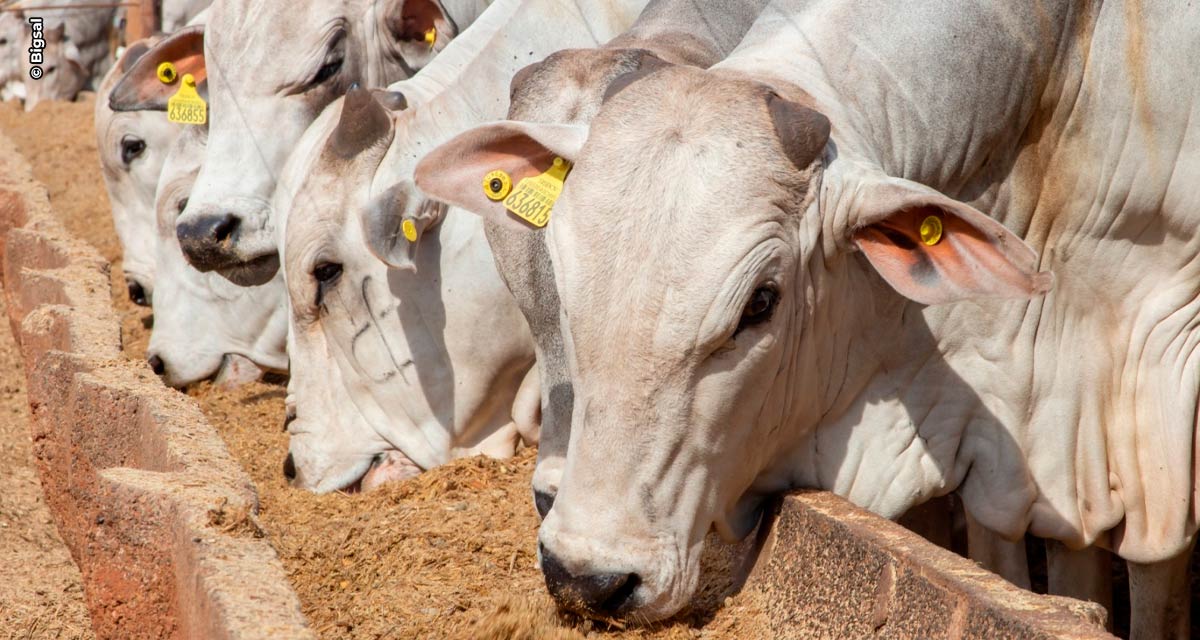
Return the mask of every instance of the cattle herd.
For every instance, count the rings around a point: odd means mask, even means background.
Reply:
[[[0,88],[31,103],[96,83],[96,133],[131,298],[154,309],[149,365],[173,387],[213,377],[230,385],[287,370],[288,481],[310,491],[367,490],[467,455],[510,456],[522,442],[540,447],[531,495],[542,518],[537,548],[548,591],[564,606],[592,615],[650,621],[674,615],[694,596],[706,532],[736,541],[755,529],[768,497],[798,486],[828,489],[889,518],[953,492],[965,510],[970,554],[1018,585],[1030,585],[1024,535],[1046,538],[1049,590],[1111,606],[1111,553],[1128,565],[1133,638],[1185,637],[1189,631],[1188,562],[1197,528],[1197,411],[1200,359],[1200,4],[1175,1],[1015,0],[964,3],[957,0],[226,0],[163,2],[164,33],[129,44],[106,72],[85,19],[47,24],[45,79],[22,73],[31,9],[0,17],[0,77]]]

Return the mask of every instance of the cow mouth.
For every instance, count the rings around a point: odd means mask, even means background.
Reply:
[[[222,358],[217,370],[213,376],[213,383],[217,386],[224,389],[231,389],[261,379],[266,369],[247,357],[236,353],[227,353]]]
[[[397,449],[389,449],[375,455],[363,473],[350,483],[337,490],[339,493],[354,494],[371,491],[386,483],[396,482],[409,479],[418,475],[423,471],[419,466]]]
[[[263,285],[270,281],[278,272],[280,264],[277,252],[271,252],[250,259],[246,261],[239,261],[216,267],[212,270],[228,280],[239,286],[247,287]]]

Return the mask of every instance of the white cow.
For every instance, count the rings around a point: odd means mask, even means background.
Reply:
[[[258,378],[263,371],[286,371],[288,367],[286,348],[287,334],[287,306],[281,276],[259,287],[240,287],[214,274],[198,272],[186,262],[174,233],[174,221],[185,206],[200,166],[207,132],[205,127],[188,125],[174,142],[163,167],[156,195],[157,236],[155,269],[157,286],[153,300],[154,324],[148,351],[150,366],[169,385],[182,387],[213,376],[218,384],[230,386]]]
[[[299,2],[275,0],[218,0],[210,7],[209,36],[205,41],[210,99],[210,138],[207,154],[187,211],[180,217],[178,234],[190,263],[205,271],[217,270],[239,284],[260,284],[273,277],[279,266],[270,216],[270,203],[277,175],[302,133],[323,109],[355,83],[374,88],[408,77],[426,64],[485,9],[488,0],[306,0]]]
[[[112,65],[113,25],[115,6],[99,6],[91,0],[64,0],[60,2],[46,3],[35,0],[23,0],[9,8],[28,7],[23,13],[24,17],[40,17],[42,21],[46,41],[40,77],[35,78],[29,72],[32,65],[27,54],[32,30],[27,23],[24,28],[24,41],[19,49],[24,87],[25,110],[30,111],[42,100],[73,100],[82,89],[94,88]],[[64,9],[46,9],[47,5],[71,7]]]
[[[734,48],[764,6],[766,0],[742,0],[698,5],[694,0],[656,0],[648,4],[630,29],[598,49],[568,49],[554,53],[543,61],[522,70],[513,81],[508,116],[513,119],[543,122],[586,123],[593,117],[610,82],[624,73],[668,62],[706,67],[724,58]],[[540,515],[546,515],[558,487],[570,434],[571,388],[559,325],[559,308],[553,273],[541,233],[529,234],[489,222],[485,227],[500,272],[520,305],[537,343],[539,373],[542,384],[542,425],[537,467],[533,477],[534,500]],[[385,219],[373,223],[380,228],[396,228],[398,213],[379,209]]]
[[[527,327],[496,273],[478,220],[459,214],[424,232],[420,252],[405,270],[390,269],[368,253],[355,211],[366,206],[405,206],[386,193],[371,202],[371,178],[392,137],[391,117],[364,89],[355,89],[313,125],[287,166],[282,180],[299,185],[291,199],[280,188],[277,202],[291,309],[290,346],[293,373],[289,384],[290,444],[285,470],[294,485],[323,493],[360,484],[364,490],[467,455],[511,456],[520,431],[536,436],[537,382],[533,377],[517,408],[518,392],[533,362],[532,342]],[[526,416],[524,425],[515,424],[513,414]]]
[[[55,26],[46,28],[43,32],[44,48],[42,52],[41,63],[35,65],[28,54],[22,55],[20,61],[22,78],[24,83],[24,111],[32,111],[42,100],[72,100],[86,87],[90,77],[90,71],[82,64],[80,52],[75,44],[66,37],[66,26],[60,23]],[[38,71],[32,70],[36,66]]]
[[[275,209],[283,236],[282,251],[291,302],[291,447],[285,470],[296,485],[319,491],[337,490],[361,481],[365,489],[472,452],[511,455],[517,434],[536,441],[540,396],[530,332],[497,272],[479,218],[425,199],[412,185],[411,172],[420,154],[463,129],[504,114],[510,76],[524,65],[562,47],[591,45],[627,27],[642,3],[611,4],[608,11],[593,13],[556,0],[499,0],[420,74],[380,95],[387,104],[410,109],[390,114],[363,90],[352,91],[344,103],[335,103],[307,133],[280,181]],[[347,398],[357,411],[344,410]]]
[[[97,146],[115,226],[122,249],[122,264],[130,299],[138,305],[149,305],[153,293],[155,252],[155,193],[163,163],[182,126],[168,122],[165,114],[159,111],[114,112],[109,106],[109,97],[116,85],[142,56],[162,38],[158,36],[131,43],[122,56],[106,75],[97,92],[94,112]]]
[[[158,67],[164,62],[172,62],[177,78],[188,73],[199,74],[203,93],[203,23],[207,15],[204,11],[192,16],[192,26],[166,37],[159,35],[129,44],[120,59],[106,75],[98,90],[94,113],[98,149],[116,229],[122,247],[123,269],[131,300],[140,305],[148,305],[153,293],[156,233],[155,194],[163,162],[182,126],[168,121],[164,112],[166,101],[179,87],[178,80],[168,85],[158,78]],[[113,104],[122,110],[114,112]]]
[[[761,495],[794,487],[827,487],[888,517],[955,489],[977,524],[1013,541],[1028,532],[1083,550],[1098,544],[1130,560],[1135,637],[1186,636],[1187,612],[1185,569],[1197,526],[1195,448],[1200,267],[1194,230],[1200,205],[1200,119],[1193,118],[1196,77],[1179,56],[1200,47],[1200,7],[1153,1],[1130,7],[1074,3],[838,2],[777,2],[729,59],[708,72],[674,66],[624,80],[589,127],[501,122],[466,134],[427,156],[416,172],[420,188],[516,226],[477,186],[487,171],[506,169],[515,181],[542,170],[552,154],[575,162],[548,230],[575,397],[572,433],[562,487],[539,536],[551,591],[572,607],[651,620],[678,611],[695,589],[700,542],[710,526],[735,539],[755,523]],[[1052,575],[1072,560],[1067,553],[1050,559]]]

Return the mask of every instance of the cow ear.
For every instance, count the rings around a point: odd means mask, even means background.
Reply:
[[[114,111],[166,110],[168,99],[175,94],[184,75],[191,74],[195,80],[198,93],[207,99],[207,78],[203,47],[204,25],[196,25],[180,30],[158,42],[129,65],[128,69],[112,91],[109,98],[110,108]],[[164,82],[159,73],[159,66],[168,61],[173,65],[173,77],[170,82]]]
[[[437,52],[444,48],[455,35],[453,24],[448,18],[437,0],[390,0],[382,16],[385,29],[399,48],[404,59],[412,68],[419,69],[429,62]]]
[[[589,128],[581,125],[541,124],[510,121],[501,121],[470,129],[433,150],[418,163],[413,176],[418,188],[430,197],[481,215],[488,220],[511,228],[528,230],[533,228],[505,209],[503,194],[523,179],[541,174],[553,166],[555,158],[573,161],[586,140]],[[501,191],[489,191],[494,177],[505,182]]]
[[[1038,272],[1038,254],[1019,237],[999,223],[976,209],[916,183],[892,177],[857,189],[854,216],[860,225],[851,235],[853,241],[880,275],[896,290],[909,299],[929,305],[975,299],[998,298],[1029,298],[1045,293],[1053,286],[1054,278],[1051,272]]]
[[[417,254],[423,239],[443,218],[447,209],[447,204],[423,198],[417,198],[418,202],[410,202],[415,191],[409,182],[400,182],[389,188],[367,207],[363,215],[362,226],[365,242],[370,252],[391,268],[416,272]]]

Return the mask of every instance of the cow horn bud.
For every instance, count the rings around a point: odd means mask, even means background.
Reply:
[[[331,137],[331,149],[335,154],[344,159],[352,158],[386,137],[391,129],[391,121],[385,109],[373,98],[368,90],[360,88],[353,88],[345,96],[339,121]]]

